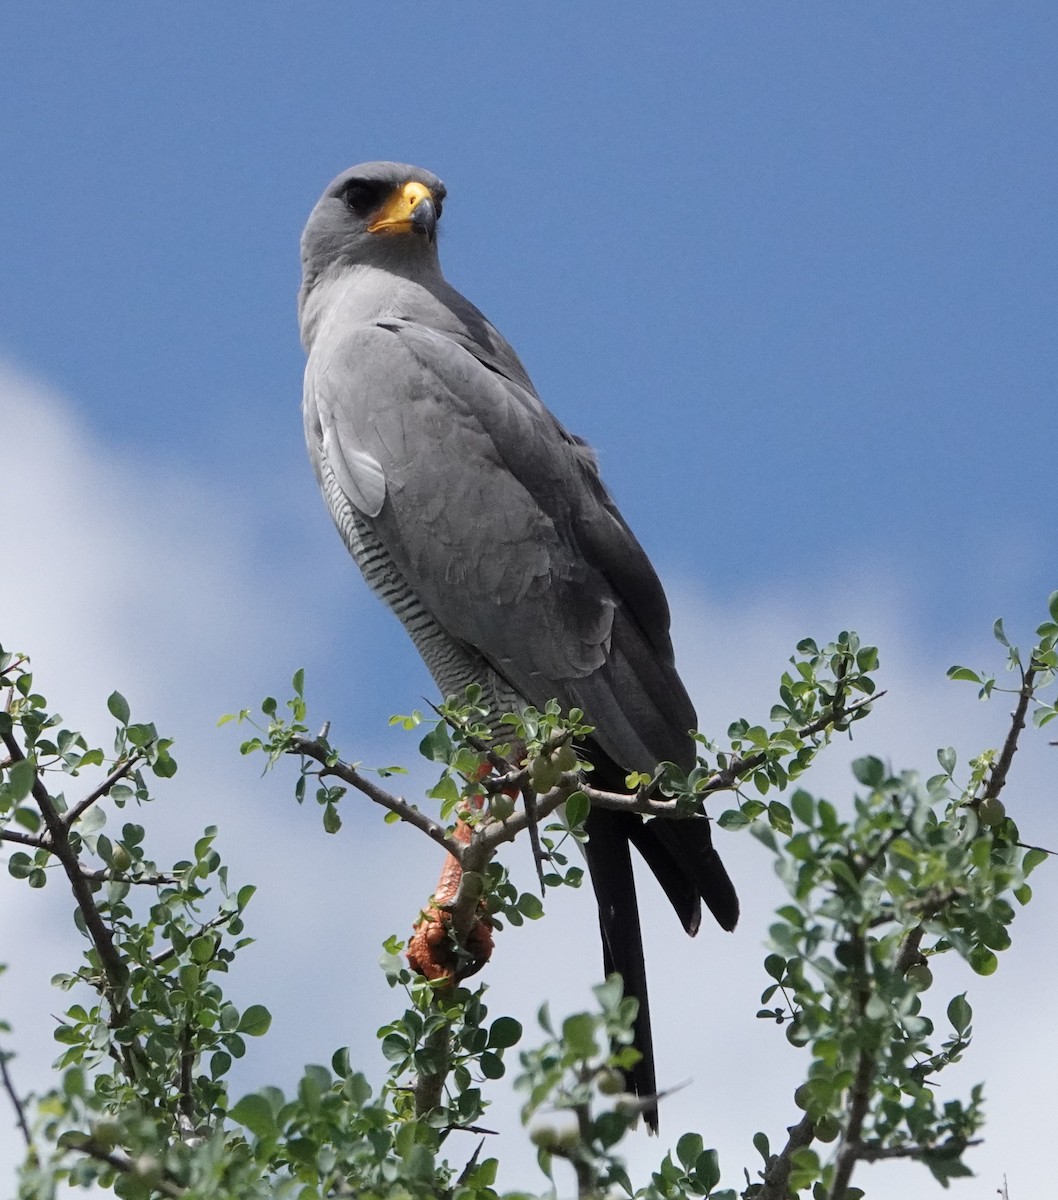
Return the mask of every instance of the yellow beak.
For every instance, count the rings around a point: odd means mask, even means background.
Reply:
[[[410,181],[393,191],[368,226],[369,232],[379,234],[394,234],[411,232],[413,228],[413,215],[418,206],[426,201],[434,202],[430,189],[418,182]]]

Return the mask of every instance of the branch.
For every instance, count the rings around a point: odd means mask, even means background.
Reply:
[[[756,1194],[756,1200],[786,1200],[788,1193],[787,1184],[792,1166],[792,1156],[795,1151],[811,1144],[814,1139],[814,1126],[807,1113],[797,1125],[788,1127],[788,1141],[780,1153],[776,1155],[762,1176],[764,1181],[763,1186]]]
[[[395,796],[362,775],[349,765],[340,761],[332,761],[333,751],[314,740],[293,737],[291,743],[292,751],[319,763],[322,769],[319,773],[320,777],[333,776],[341,780],[427,835],[457,859],[461,858],[463,847],[448,835],[444,827],[401,797]]]
[[[28,1150],[33,1151],[34,1145],[22,1102],[15,1089],[7,1065],[9,1054],[0,1049],[0,1080],[4,1089],[7,1093],[15,1110],[17,1122]]]
[[[860,1051],[856,1074],[850,1092],[850,1104],[848,1120],[836,1159],[836,1168],[830,1194],[834,1200],[844,1197],[856,1162],[861,1158],[864,1145],[859,1136],[869,1107],[870,1088],[875,1066],[875,1055],[867,1051]]]
[[[92,869],[81,865],[81,871],[84,878],[92,882],[109,883],[109,882],[126,883],[132,885],[163,886],[180,885],[186,881],[180,876],[157,873],[134,876],[115,871],[109,868]]]
[[[239,913],[233,912],[231,913],[221,913],[200,925],[197,931],[188,938],[189,942],[202,935],[231,921]],[[160,966],[177,954],[176,948],[171,947],[154,955],[150,960],[153,966]]]
[[[111,1022],[120,1026],[126,1023],[130,1015],[126,986],[128,977],[127,969],[114,943],[113,937],[96,904],[88,881],[84,876],[81,862],[70,841],[70,830],[35,770],[31,793],[47,825],[50,839],[48,848],[61,863],[84,921],[86,929],[98,955],[106,981],[105,996],[111,1008]],[[135,1062],[144,1062],[143,1050],[137,1039],[123,1049],[125,1067],[130,1077],[136,1078]],[[22,761],[27,757],[12,733],[3,733],[3,740],[13,760]]]
[[[129,774],[137,765],[145,760],[145,753],[138,748],[128,759],[113,770],[99,786],[86,796],[65,815],[64,820],[68,828],[72,827],[84,812],[99,800],[107,796],[115,784],[119,782]]]
[[[899,948],[895,964],[895,971],[901,975],[906,974],[907,970],[922,959],[920,947],[925,931],[924,925],[919,924],[908,931],[902,940]]]
[[[716,791],[731,790],[740,779],[765,763],[768,755],[764,750],[746,757],[734,759],[727,767],[713,775],[701,790],[701,794],[706,795]],[[854,715],[867,708],[887,694],[883,690],[849,707],[841,705],[829,709],[815,721],[795,732],[799,738],[806,739],[824,731],[839,720],[854,719]]]
[[[79,1141],[66,1143],[70,1149],[82,1153],[95,1160],[105,1163],[123,1174],[132,1175],[138,1174],[137,1165],[125,1155],[116,1154],[97,1145],[91,1138],[87,1137]],[[171,1200],[176,1200],[185,1195],[185,1189],[164,1177],[152,1183],[146,1194],[152,1191],[158,1191]]]
[[[848,1116],[836,1156],[834,1177],[830,1191],[831,1200],[842,1200],[863,1147],[861,1132],[869,1108],[871,1089],[876,1063],[876,1053],[872,1050],[860,1049],[855,1075],[849,1090]],[[866,948],[862,936],[856,935],[848,942],[856,956],[856,972],[860,980],[856,1000],[857,1009],[861,1020],[865,1017],[870,991],[864,977],[866,973]],[[913,930],[907,940],[909,944],[914,938]]]
[[[1025,718],[1029,704],[1033,696],[1036,668],[1031,666],[1024,674],[1017,705],[1012,715],[1012,723],[999,758],[992,768],[987,784],[980,800],[997,799],[1004,786],[1015,753],[1018,747],[1019,738],[1026,725]]]
[[[424,1117],[439,1107],[450,1065],[451,1037],[451,1026],[446,1023],[438,1026],[427,1035],[423,1048],[433,1060],[443,1065],[436,1071],[422,1071],[417,1075],[413,1090],[416,1117]]]
[[[874,1142],[861,1143],[858,1157],[864,1161],[871,1162],[889,1159],[908,1158],[925,1158],[931,1156],[944,1156],[961,1154],[964,1149],[982,1144],[983,1139],[975,1139],[949,1138],[946,1142],[934,1146],[915,1144],[902,1146],[886,1147]]]
[[[3,829],[0,833],[0,841],[8,841],[36,849],[51,850],[48,842],[44,839],[21,833],[15,830]]]

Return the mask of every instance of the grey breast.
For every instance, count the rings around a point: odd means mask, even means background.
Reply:
[[[449,634],[438,625],[408,582],[370,524],[348,500],[324,454],[315,456],[319,465],[322,489],[332,516],[346,546],[354,558],[370,588],[391,608],[408,633],[443,696],[461,697],[468,686],[475,685],[482,689],[483,698],[495,717],[525,707],[525,702],[479,653]]]

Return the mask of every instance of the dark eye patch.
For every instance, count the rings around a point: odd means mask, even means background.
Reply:
[[[388,186],[362,180],[353,180],[345,185],[340,194],[340,199],[357,215],[363,217],[376,209],[381,203],[389,189]]]

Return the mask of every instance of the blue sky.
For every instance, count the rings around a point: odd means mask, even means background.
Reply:
[[[305,460],[298,411],[303,360],[294,315],[300,228],[323,185],[348,164],[381,156],[423,164],[448,182],[441,253],[448,275],[509,336],[552,409],[599,450],[607,482],[673,591],[678,646],[700,711],[720,729],[744,707],[767,710],[773,681],[796,638],[852,625],[890,654],[909,690],[880,750],[898,759],[978,731],[980,716],[958,709],[945,729],[933,682],[953,660],[987,654],[987,628],[1002,613],[1012,630],[1031,627],[1058,581],[1054,488],[1058,159],[1058,10],[1051,3],[807,4],[357,5],[346,3],[135,6],[7,4],[0,15],[0,361],[8,376],[0,426],[34,438],[24,487],[0,484],[26,512],[15,533],[38,570],[31,584],[3,572],[0,620],[86,706],[118,684],[169,711],[192,749],[231,755],[209,730],[217,713],[250,702],[306,664],[322,713],[392,759],[386,717],[417,705],[430,686],[394,621],[366,595],[332,531]],[[189,658],[211,676],[206,699],[182,670]],[[230,787],[252,805],[255,782],[243,771]],[[28,533],[43,513],[58,552]],[[756,957],[766,913],[746,952]]]

